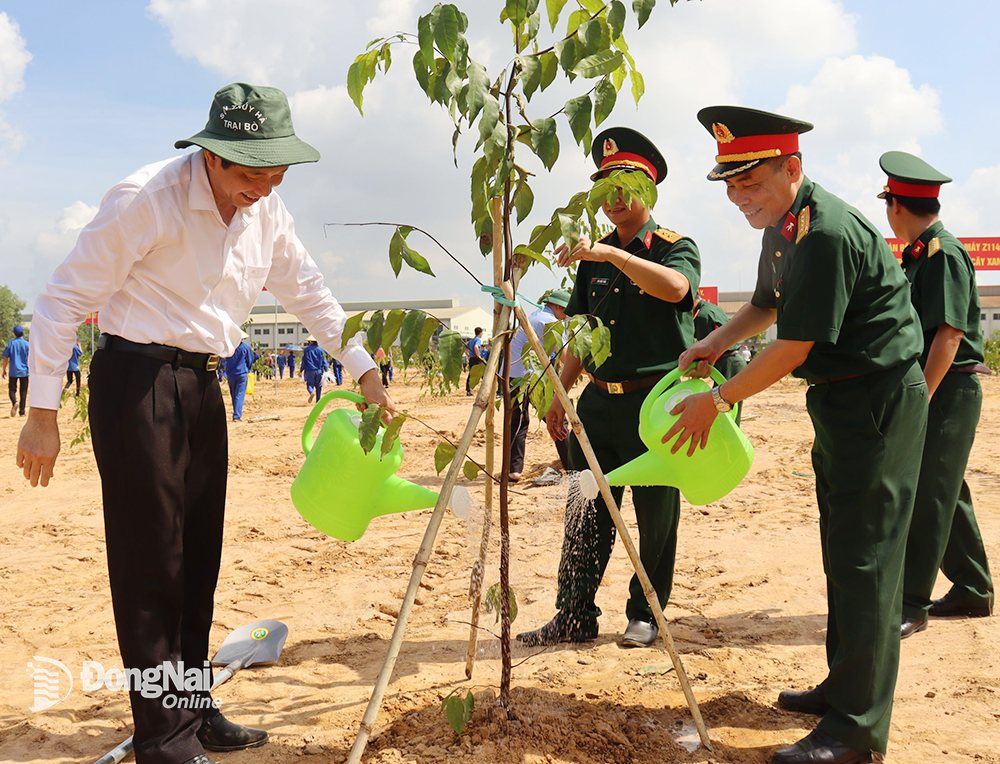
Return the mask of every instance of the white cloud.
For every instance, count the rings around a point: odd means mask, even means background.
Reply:
[[[21,36],[19,25],[4,12],[0,12],[0,101],[9,100],[17,93],[24,89],[24,73],[28,63],[32,60],[32,55],[28,52],[25,39]]]
[[[997,179],[1000,175],[1000,164],[995,166],[976,169],[967,180],[943,186],[941,194],[942,208],[942,218],[949,230],[960,237],[995,236],[997,232],[994,211],[1000,207],[1000,187],[997,183]]]
[[[414,29],[417,16],[415,0],[379,0],[375,15],[367,20],[366,27],[371,36],[387,36],[400,32],[408,32]]]
[[[99,208],[95,206],[88,205],[81,201],[76,201],[71,206],[64,208],[62,216],[56,224],[56,230],[62,234],[74,233],[84,228],[96,215]]]

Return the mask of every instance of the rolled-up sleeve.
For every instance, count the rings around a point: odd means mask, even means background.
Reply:
[[[329,350],[357,381],[368,371],[376,368],[374,361],[364,348],[360,334],[354,337],[341,349],[343,333],[347,318],[343,308],[325,285],[319,268],[296,235],[292,218],[279,200],[280,207],[273,259],[265,287],[273,293],[287,310],[301,320],[318,341],[320,346]]]
[[[58,410],[66,371],[66,362],[76,341],[78,327],[88,315],[103,308],[107,301],[125,282],[133,265],[149,250],[157,236],[155,216],[150,206],[143,203],[144,191],[132,183],[122,183],[111,189],[103,200],[96,216],[82,231],[73,250],[56,270],[35,303],[32,316],[29,361],[30,388],[28,405],[37,408]]]

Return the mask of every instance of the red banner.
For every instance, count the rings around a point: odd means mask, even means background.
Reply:
[[[976,238],[963,238],[959,239],[968,252],[976,270],[1000,270],[1000,237],[978,237]],[[902,240],[895,238],[886,239],[897,261],[901,260],[901,254],[906,245]]]
[[[86,318],[83,323],[85,325],[98,324],[98,318],[99,312],[95,312],[90,314]]]
[[[698,290],[699,296],[704,300],[712,303],[718,306],[718,287],[714,286],[710,287],[699,287]]]

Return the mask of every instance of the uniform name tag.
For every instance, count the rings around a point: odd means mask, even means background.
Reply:
[[[591,284],[604,286],[609,284],[609,278],[603,277],[592,277]]]

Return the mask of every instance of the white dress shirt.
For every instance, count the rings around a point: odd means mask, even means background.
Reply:
[[[89,313],[100,310],[100,330],[139,343],[160,343],[189,351],[231,356],[241,341],[241,328],[265,285],[288,311],[301,320],[324,348],[331,349],[355,379],[375,367],[358,334],[340,351],[346,314],[323,282],[322,274],[294,232],[294,221],[275,191],[246,208],[239,208],[228,226],[222,221],[212,191],[201,150],[139,169],[108,191],[94,220],[83,229],[72,252],[57,269],[34,305],[31,329],[29,406],[57,410],[65,378],[65,361],[75,344],[77,328]]]

